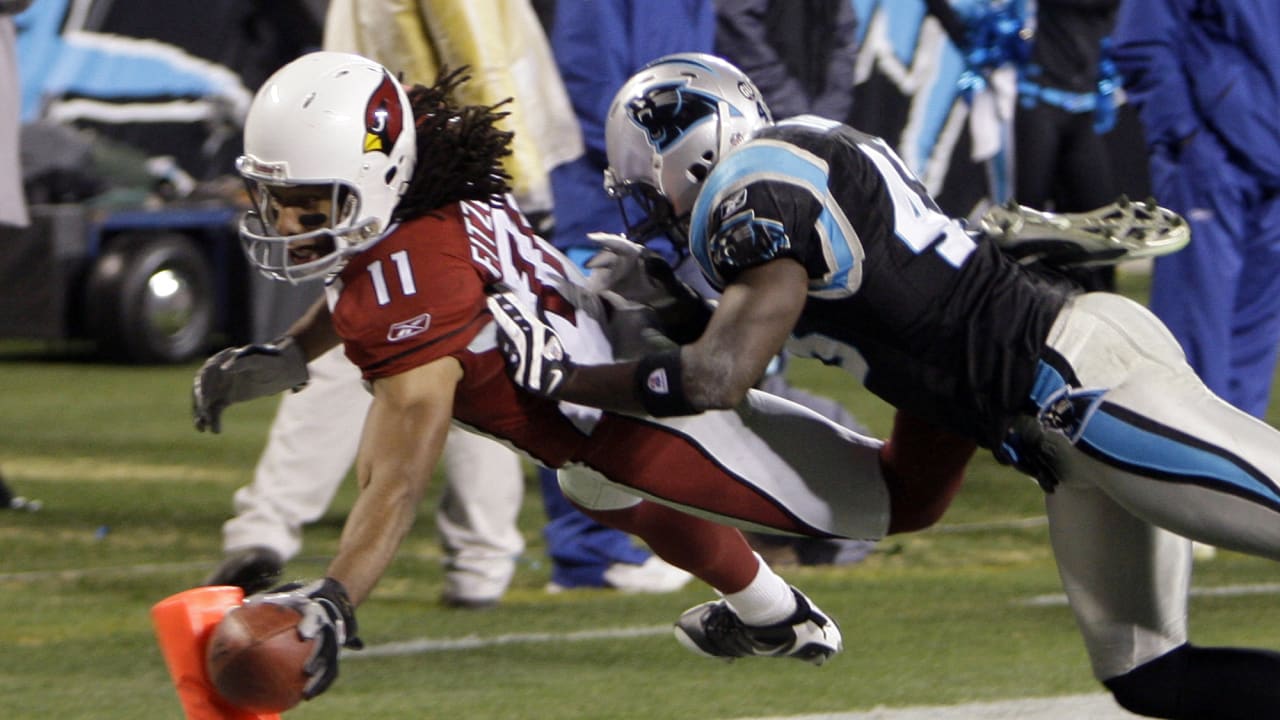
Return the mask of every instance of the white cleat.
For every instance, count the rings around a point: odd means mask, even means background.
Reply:
[[[798,607],[791,617],[779,623],[766,626],[747,626],[724,600],[703,603],[686,611],[675,625],[674,632],[680,643],[697,654],[727,661],[750,656],[795,658],[819,666],[842,650],[842,636],[836,623],[824,614],[800,591],[792,588]]]
[[[1152,200],[1137,203],[1122,197],[1114,203],[1084,213],[1056,213],[1037,211],[1012,202],[990,208],[979,221],[981,231],[992,238],[1003,251],[1023,263],[1043,262],[1060,267],[1075,266],[1098,266],[1168,254],[1183,248],[1190,240],[1190,227],[1180,215],[1158,205]]]

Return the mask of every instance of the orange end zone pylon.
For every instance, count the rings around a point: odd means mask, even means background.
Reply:
[[[258,714],[235,708],[222,701],[206,677],[205,664],[206,646],[213,630],[229,609],[242,604],[244,595],[240,588],[231,586],[212,586],[190,589],[171,596],[153,606],[151,610],[152,621],[165,662],[180,699],[187,720],[279,720],[279,714]]]

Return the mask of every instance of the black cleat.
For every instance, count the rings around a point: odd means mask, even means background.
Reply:
[[[270,588],[278,582],[283,570],[283,560],[277,552],[269,548],[258,546],[252,546],[228,553],[202,585],[222,585],[237,586],[243,589],[247,596]]]

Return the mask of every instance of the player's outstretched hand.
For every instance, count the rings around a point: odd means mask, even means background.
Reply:
[[[332,577],[307,583],[289,583],[263,594],[252,596],[248,602],[274,603],[295,609],[303,615],[297,626],[298,635],[304,640],[317,639],[315,650],[303,669],[309,679],[303,689],[303,698],[309,700],[327,690],[338,676],[338,654],[341,647],[358,650],[363,648],[363,643],[357,636],[358,629],[354,607],[343,585]]]
[[[652,307],[658,307],[674,301],[674,296],[692,292],[675,277],[674,270],[659,254],[619,234],[596,232],[586,236],[601,249],[585,265],[591,271],[588,277],[588,288],[597,292],[614,292],[629,301]]]
[[[589,233],[587,237],[602,248],[589,262],[588,288],[605,296],[616,294],[627,301],[651,308],[656,314],[660,331],[678,344],[686,344],[698,339],[710,318],[711,308],[705,299],[677,276],[674,268],[659,254],[618,234],[604,233]]]
[[[552,397],[573,371],[573,364],[565,353],[560,338],[553,329],[544,323],[537,313],[512,293],[503,291],[489,294],[487,303],[497,325],[499,347],[503,353],[509,374],[517,385],[527,391],[545,397]]]
[[[595,232],[586,235],[600,250],[587,261],[586,266],[590,271],[587,284],[590,289],[596,292],[615,292],[631,301],[644,304],[655,289],[645,276],[643,259],[646,253],[653,254],[642,245],[632,241],[622,234]]]
[[[281,392],[288,389],[301,389],[309,379],[305,354],[292,337],[284,336],[269,343],[224,349],[210,357],[199,370],[194,379],[192,393],[193,420],[196,430],[220,433],[220,417],[223,410],[231,404]]]

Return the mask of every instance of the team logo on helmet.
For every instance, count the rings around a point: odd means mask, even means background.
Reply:
[[[708,94],[690,89],[682,81],[657,85],[647,90],[641,95],[627,102],[626,111],[630,119],[646,133],[650,144],[660,152],[664,151],[676,142],[696,124],[716,114],[718,106],[717,98]]]
[[[371,95],[365,110],[366,134],[364,140],[364,152],[381,152],[389,156],[393,147],[404,127],[404,118],[395,81],[388,75],[384,73],[383,80]]]

